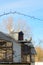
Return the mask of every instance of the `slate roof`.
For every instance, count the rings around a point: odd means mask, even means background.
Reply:
[[[26,54],[26,55],[31,53],[31,55],[36,55],[36,51],[34,47],[34,46],[30,40],[28,41],[25,40],[21,41],[17,41],[23,44],[24,42],[25,48],[24,46],[25,50],[24,48],[24,54]],[[31,50],[29,48],[30,46]]]
[[[0,39],[8,41],[12,41],[12,38],[6,34],[2,32],[0,32]]]

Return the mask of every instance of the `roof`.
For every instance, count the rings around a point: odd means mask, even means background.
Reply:
[[[36,55],[36,51],[34,47],[31,48],[31,53],[32,55]]]
[[[11,43],[12,39],[12,38],[6,34],[2,32],[0,32],[0,39],[8,41],[10,41]]]
[[[18,41],[18,42],[23,44],[23,42],[25,46],[26,44],[25,48],[25,52],[23,53],[27,54],[30,54],[31,53],[31,55],[36,55],[36,51],[34,47],[34,46],[30,40],[26,41],[27,40],[20,40],[22,41]],[[31,50],[29,49],[30,46]],[[30,50],[31,52],[28,51]]]
[[[36,55],[36,51],[35,48],[27,45],[25,45],[24,50],[24,54],[26,55],[31,54],[32,55]]]

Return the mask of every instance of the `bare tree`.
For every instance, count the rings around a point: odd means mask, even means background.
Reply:
[[[32,35],[31,29],[29,25],[29,23],[28,23],[24,20],[18,19],[17,24],[18,22],[18,26],[17,29],[18,27],[17,31],[21,31],[22,30],[24,32],[25,36],[25,38],[29,38],[33,36]]]
[[[6,29],[8,30],[9,33],[12,31],[13,31],[13,29],[14,29],[14,32],[16,31],[16,32],[23,31],[24,32],[24,35],[26,40],[27,38],[31,38],[31,35],[32,33],[31,33],[31,28],[30,27],[29,24],[27,25],[27,22],[23,20],[20,19],[17,20],[16,25],[15,22],[14,22],[12,17],[8,17],[6,20],[3,21]],[[15,29],[14,28],[15,28]]]
[[[7,19],[2,22],[4,23],[6,30],[7,28],[8,32],[11,32],[13,28],[13,18],[12,17],[8,17]]]

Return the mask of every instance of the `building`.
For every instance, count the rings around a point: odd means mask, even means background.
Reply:
[[[28,40],[28,41],[23,39],[24,35],[22,31],[18,32],[11,32],[10,35],[7,35],[2,32],[0,32],[0,63],[29,63],[29,65],[33,63],[34,65],[35,60],[35,56],[36,52],[34,47],[31,41],[33,39]]]

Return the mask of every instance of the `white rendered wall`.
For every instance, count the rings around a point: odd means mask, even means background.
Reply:
[[[15,40],[18,40],[18,33],[15,33],[13,36]]]
[[[13,33],[15,34],[11,33],[10,36],[16,40],[18,40],[18,33]]]
[[[21,44],[14,42],[13,43],[13,49],[14,53],[13,58],[13,62],[21,62]]]

